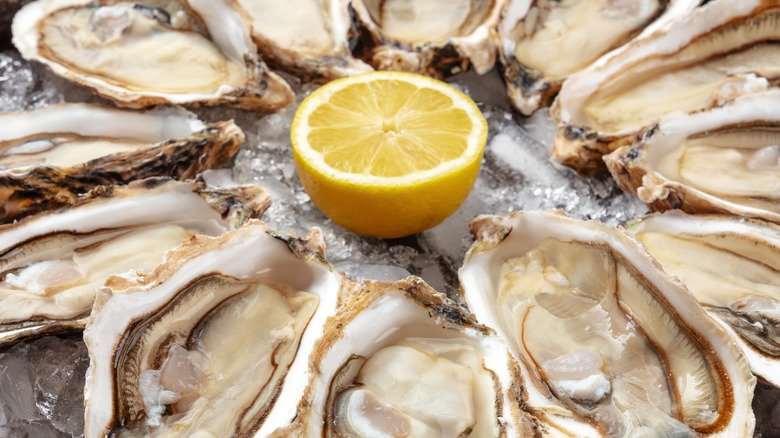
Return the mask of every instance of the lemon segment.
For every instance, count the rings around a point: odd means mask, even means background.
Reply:
[[[454,212],[466,198],[476,180],[487,136],[487,123],[474,102],[458,90],[442,82],[415,74],[395,72],[371,72],[334,81],[318,89],[305,99],[297,111],[291,129],[291,139],[297,171],[303,186],[315,205],[336,223],[356,233],[389,238],[410,235],[434,226]]]

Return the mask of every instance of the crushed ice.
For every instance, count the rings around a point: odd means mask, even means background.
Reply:
[[[52,437],[61,438],[83,436],[84,419],[83,414],[83,391],[88,360],[86,346],[79,338],[44,337],[33,341],[19,343],[4,351],[0,351],[0,436],[10,438],[33,437],[37,438]]]
[[[469,71],[452,80],[478,103],[491,128],[480,175],[471,194],[459,210],[437,227],[415,236],[389,240],[359,236],[346,231],[329,220],[313,206],[296,176],[289,140],[289,129],[296,107],[285,108],[278,113],[264,116],[227,108],[204,108],[195,110],[205,121],[236,120],[248,139],[235,158],[232,169],[210,172],[207,179],[214,185],[228,185],[235,182],[260,184],[271,193],[273,204],[262,218],[273,228],[303,236],[312,227],[322,228],[328,243],[327,259],[338,269],[357,279],[396,280],[412,274],[420,276],[434,288],[453,296],[457,293],[457,271],[471,242],[467,221],[479,214],[502,214],[524,209],[559,209],[572,216],[615,225],[631,220],[647,212],[646,205],[620,191],[608,176],[584,178],[551,160],[549,148],[556,129],[545,110],[539,111],[530,118],[523,118],[510,113],[500,77],[495,71],[482,78]],[[85,345],[79,340],[48,337],[20,344],[0,352],[0,437],[79,437],[83,426],[83,382],[88,360]],[[105,102],[85,89],[68,83],[35,64],[27,63],[14,52],[0,52],[0,111],[20,111],[62,102]],[[777,412],[765,409],[756,412],[763,415],[756,437],[778,436],[780,428]],[[297,104],[316,87],[284,74],[296,92]],[[780,391],[759,386],[759,399],[773,402],[762,406],[778,406]]]

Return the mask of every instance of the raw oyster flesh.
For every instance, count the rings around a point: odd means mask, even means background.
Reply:
[[[156,176],[166,176],[178,179],[192,178],[206,169],[221,167],[234,155],[244,140],[244,134],[232,121],[206,124],[197,119],[195,115],[177,108],[165,108],[141,113],[88,104],[60,104],[33,111],[0,114],[0,123],[3,127],[0,137],[0,222],[10,222],[29,214],[66,206],[76,201],[78,196],[99,185],[125,184],[133,180]]]
[[[471,221],[476,239],[460,272],[463,297],[479,322],[492,327],[509,342],[511,350],[524,365],[525,409],[538,414],[543,430],[565,436],[720,436],[725,437],[752,436],[754,424],[751,402],[755,380],[740,349],[697,302],[694,296],[660,269],[656,261],[626,232],[596,223],[571,219],[559,213],[529,211],[504,217],[480,216]]]
[[[40,0],[29,4],[16,14],[12,28],[14,44],[25,58],[41,62],[57,74],[78,84],[83,85],[123,106],[139,108],[168,103],[194,105],[227,105],[255,111],[275,111],[292,103],[293,96],[289,86],[277,75],[271,72],[259,58],[240,14],[226,0],[176,0],[127,2],[79,0]]]
[[[370,66],[352,56],[350,49],[350,38],[354,39],[356,34],[346,0],[239,0],[235,3],[244,10],[243,14],[251,25],[252,36],[264,60],[275,68],[284,70],[306,79],[328,80],[373,70]]]
[[[737,219],[731,216],[687,215],[678,211],[671,211],[664,214],[651,215],[628,224],[626,228],[644,243],[651,255],[660,261],[666,271],[680,278],[708,312],[728,325],[749,360],[752,372],[777,387],[780,387],[780,226],[755,220]]]
[[[525,115],[529,115],[539,107],[550,105],[565,78],[574,73],[585,68],[607,52],[625,43],[661,15],[667,20],[685,13],[696,6],[698,2],[690,0],[649,0],[627,1],[603,0],[578,1],[572,0],[553,1],[545,0],[510,0],[505,7],[498,29],[500,41],[499,52],[509,97],[515,108]]]
[[[362,29],[360,42],[355,49],[355,55],[365,60],[377,70],[400,70],[442,78],[465,70],[471,65],[478,74],[484,74],[495,66],[496,44],[495,30],[504,0],[428,0],[412,2],[405,0],[352,0],[351,4],[355,11],[355,16]]]
[[[85,391],[86,416],[85,437],[120,436],[172,436],[246,437],[268,424],[287,424],[295,415],[294,407],[303,392],[308,355],[328,316],[333,315],[343,278],[327,264],[316,249],[324,246],[321,235],[315,231],[303,240],[272,232],[261,222],[253,221],[243,227],[216,237],[196,236],[167,255],[166,260],[151,273],[110,277],[97,299],[84,334],[91,361]]]
[[[678,208],[691,213],[709,212],[755,217],[780,224],[780,90],[771,90],[743,97],[717,108],[692,114],[675,114],[665,117],[642,134],[641,140],[629,146],[623,146],[604,158],[607,168],[623,190],[636,196],[655,210]]]
[[[269,205],[269,195],[259,186],[243,186],[227,189],[209,189],[201,182],[185,183],[162,179],[147,179],[124,186],[98,187],[69,208],[32,216],[15,223],[0,226],[0,346],[26,337],[82,329],[94,301],[96,288],[111,274],[148,272],[160,263],[166,252],[197,233],[215,235],[236,227],[248,219],[259,216]]]
[[[274,428],[263,427],[257,436],[344,437],[508,437],[527,436],[531,429],[517,400],[522,390],[515,374],[520,371],[503,342],[489,329],[476,323],[474,319],[442,294],[437,293],[419,278],[411,277],[397,282],[381,282],[367,281],[350,290],[352,296],[346,297],[336,316],[326,324],[323,337],[313,350],[309,385],[300,403],[294,423],[265,435]]]
[[[780,3],[774,0],[713,1],[695,9],[686,16],[669,23],[649,36],[632,40],[616,54],[569,77],[564,84],[550,111],[559,128],[553,146],[553,154],[557,160],[584,173],[604,169],[601,156],[635,140],[637,131],[654,123],[665,114],[676,111],[691,113],[721,105],[740,96],[757,92],[775,86],[780,78],[780,51],[777,46],[780,39]]]

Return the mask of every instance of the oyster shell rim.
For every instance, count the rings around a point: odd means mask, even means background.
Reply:
[[[224,105],[252,111],[267,112],[274,112],[291,104],[294,100],[294,95],[289,85],[279,76],[268,69],[254,50],[248,30],[244,28],[243,22],[236,17],[231,17],[233,21],[241,23],[224,32],[215,32],[210,26],[218,23],[213,10],[208,13],[216,1],[224,8],[230,8],[229,0],[179,0],[184,4],[201,20],[206,28],[211,30],[214,43],[218,46],[225,44],[233,51],[243,50],[244,54],[239,57],[233,56],[244,61],[247,71],[247,80],[240,88],[222,87],[213,93],[188,94],[162,92],[150,90],[133,91],[103,80],[99,76],[70,71],[68,66],[39,55],[36,31],[37,27],[34,23],[55,11],[68,7],[75,7],[93,4],[93,0],[63,0],[58,3],[48,0],[36,0],[26,5],[15,15],[12,27],[13,35],[12,42],[25,59],[41,62],[57,75],[77,84],[87,87],[94,93],[111,100],[117,105],[137,109],[166,104],[178,104],[192,106],[206,106]],[[100,0],[100,3],[113,4],[112,0]],[[263,97],[268,90],[274,94],[269,97]],[[217,17],[225,17],[225,13],[218,13]],[[229,15],[237,13],[230,11]]]
[[[280,275],[288,279],[296,289],[305,291],[307,287],[330,293],[320,293],[320,303],[299,340],[298,351],[283,378],[282,388],[273,395],[273,402],[261,420],[264,425],[288,421],[297,414],[294,410],[286,409],[285,402],[289,393],[302,394],[303,379],[287,379],[288,376],[302,375],[308,363],[308,355],[301,355],[299,351],[307,351],[318,338],[318,330],[335,307],[338,294],[329,289],[343,287],[344,275],[334,270],[315,249],[324,247],[322,233],[316,228],[303,239],[270,230],[262,221],[252,219],[241,227],[214,237],[198,235],[168,253],[165,261],[152,272],[131,277],[120,275],[110,276],[98,296],[84,336],[91,359],[85,390],[86,420],[85,437],[102,436],[114,420],[108,419],[105,412],[94,414],[91,408],[104,409],[105,403],[98,401],[107,396],[98,391],[107,386],[106,379],[113,381],[118,378],[113,371],[113,359],[117,353],[106,351],[106,332],[99,329],[116,321],[106,313],[107,306],[117,306],[122,319],[137,323],[145,318],[143,312],[136,316],[128,314],[120,304],[111,303],[126,300],[131,293],[149,294],[155,288],[173,288],[172,283],[189,285],[189,278],[202,279],[204,275],[188,266],[205,261],[210,261],[210,275],[224,275],[244,281],[261,280],[278,284]],[[309,276],[301,276],[300,272],[274,273],[272,266],[278,262],[272,255],[280,251],[285,256],[310,267]],[[124,345],[124,339],[116,330],[111,338],[115,345]],[[232,252],[241,257],[240,263],[225,256]],[[259,437],[256,423],[247,433]],[[93,426],[91,420],[94,415],[98,416],[97,424]],[[219,252],[220,258],[213,257],[211,251]],[[93,387],[96,388],[95,397],[91,397]],[[246,257],[247,252],[258,257]],[[268,245],[257,245],[261,241]],[[300,395],[293,395],[296,401]],[[113,418],[114,412],[107,414]],[[164,296],[155,299],[164,300]]]
[[[116,221],[109,213],[98,224],[86,226],[82,217],[88,209],[96,207],[105,211],[113,199],[123,200],[135,197],[140,191],[140,196],[175,196],[185,191],[203,203],[203,208],[213,209],[213,216],[221,218],[222,224],[217,223],[213,218],[203,221],[200,230],[205,231],[210,227],[235,228],[254,217],[260,217],[270,205],[270,194],[261,187],[245,185],[228,188],[210,188],[201,180],[182,182],[167,178],[149,178],[132,182],[126,186],[99,186],[82,196],[72,206],[31,216],[16,222],[0,225],[0,270],[5,270],[9,264],[3,260],[24,251],[27,245],[40,236],[88,236],[94,233],[114,232],[140,224],[145,225],[154,224],[146,213],[133,204],[128,207],[133,212]],[[83,330],[88,318],[87,313],[75,318],[59,319],[48,317],[39,319],[0,324],[0,348],[20,341],[49,334],[66,333]],[[193,211],[178,209],[174,203],[168,202],[166,207],[178,217],[173,223],[194,224]],[[27,257],[28,262],[38,261],[39,257]],[[64,220],[65,215],[70,219]]]
[[[601,157],[640,138],[638,132],[648,126],[607,132],[574,121],[574,111],[580,111],[588,97],[599,90],[600,84],[614,77],[620,76],[622,71],[646,59],[668,56],[696,39],[702,34],[711,32],[728,25],[740,18],[778,6],[773,0],[746,0],[738,4],[730,2],[703,5],[684,16],[665,22],[651,33],[645,33],[604,56],[586,68],[569,77],[564,83],[550,108],[550,113],[558,129],[553,144],[553,155],[555,160],[574,169],[582,175],[588,175],[605,170]]]
[[[607,169],[620,188],[648,205],[652,211],[663,211],[678,209],[691,214],[703,213],[726,214],[758,219],[780,224],[780,213],[741,204],[723,199],[665,176],[652,168],[648,154],[659,154],[651,149],[658,142],[664,151],[674,148],[678,142],[695,134],[714,130],[722,126],[750,128],[756,124],[780,124],[780,117],[772,108],[780,104],[780,90],[769,90],[762,93],[740,97],[720,107],[691,114],[670,114],[663,117],[656,123],[637,134],[638,139],[633,143],[620,147],[603,157]]]
[[[722,342],[707,342],[712,352],[717,351],[732,362],[728,372],[737,375],[736,385],[728,380],[728,387],[720,392],[720,404],[727,400],[729,423],[723,423],[722,413],[718,414],[720,420],[707,433],[718,437],[735,431],[729,431],[729,424],[734,423],[738,429],[743,424],[749,430],[753,430],[755,423],[751,402],[756,379],[749,371],[747,360],[723,329],[705,313],[691,293],[686,290],[681,282],[665,273],[658,262],[629,234],[620,228],[610,228],[592,221],[587,221],[571,218],[561,211],[523,211],[504,216],[482,215],[473,218],[469,225],[475,241],[469,250],[459,271],[461,297],[481,323],[491,326],[503,339],[508,337],[489,308],[488,295],[479,285],[496,276],[498,268],[492,267],[492,273],[476,263],[490,264],[492,260],[507,260],[510,254],[518,254],[512,247],[512,242],[522,238],[511,234],[525,222],[530,223],[530,230],[526,230],[532,241],[538,241],[550,234],[558,239],[589,242],[616,237],[620,244],[620,249],[610,246],[625,257],[624,261],[655,271],[663,288],[680,292],[666,296],[667,308],[684,309],[688,313],[693,312],[699,327],[703,324],[710,333],[714,333]],[[535,392],[533,384],[524,379],[524,385],[529,395],[528,404],[532,409],[535,404],[543,405],[549,403],[545,395]],[[561,415],[558,405],[553,405],[553,410],[546,413],[541,409],[543,417]],[[579,430],[575,432],[582,435],[589,433],[602,436],[594,431]],[[523,364],[523,376],[527,378],[530,374],[527,366]],[[552,232],[555,227],[565,229],[563,235]],[[724,375],[713,373],[716,379],[725,379]],[[510,344],[513,357],[518,358],[518,354]],[[558,422],[566,421],[566,417],[557,417]],[[676,316],[681,319],[679,311],[673,311]],[[481,292],[469,294],[468,290]]]

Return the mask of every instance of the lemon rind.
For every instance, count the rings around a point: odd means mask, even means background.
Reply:
[[[443,82],[431,78],[404,72],[376,71],[340,79],[333,81],[311,93],[301,104],[291,127],[291,138],[293,149],[307,163],[311,170],[315,171],[323,177],[348,185],[382,187],[397,187],[418,185],[464,169],[476,160],[481,160],[487,138],[488,126],[484,117],[475,102],[461,91]],[[350,173],[337,170],[326,164],[321,155],[310,147],[306,138],[311,130],[307,126],[301,127],[308,119],[312,112],[322,104],[328,101],[333,94],[351,85],[374,81],[378,79],[394,79],[406,81],[420,88],[431,88],[452,98],[454,108],[462,109],[475,124],[475,128],[467,137],[467,149],[459,158],[445,162],[433,168],[407,175],[388,177]]]

